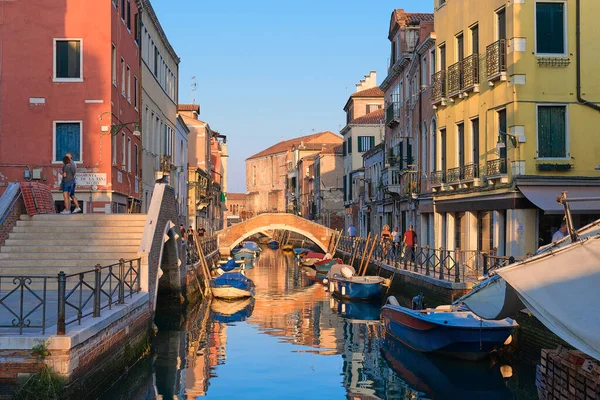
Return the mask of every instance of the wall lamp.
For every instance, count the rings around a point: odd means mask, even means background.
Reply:
[[[134,129],[132,133],[135,137],[141,137],[140,126],[139,122],[135,121],[134,122],[130,122],[118,124],[115,124],[111,125],[110,132],[112,136],[113,136],[117,135],[119,131],[131,124],[135,125],[134,126]]]
[[[506,148],[506,144],[502,139],[502,135],[503,135],[509,138],[513,147],[513,148],[517,148],[519,143],[525,141],[524,137],[505,132],[499,132],[498,136],[498,140],[496,144],[496,149],[500,150]]]

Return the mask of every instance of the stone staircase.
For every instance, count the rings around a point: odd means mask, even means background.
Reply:
[[[48,214],[32,216],[22,215],[10,234],[4,245],[0,247],[0,274],[5,275],[55,275],[60,271],[70,274],[91,270],[97,264],[104,266],[117,263],[120,258],[129,259],[139,258],[138,253],[147,214],[78,214],[68,215]]]

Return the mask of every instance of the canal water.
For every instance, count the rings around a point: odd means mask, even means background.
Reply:
[[[151,354],[135,365],[100,398],[108,399],[193,399],[205,397],[211,399],[535,399],[534,367],[521,365],[515,357],[519,349],[496,354],[481,362],[469,362],[418,353],[383,335],[379,321],[379,305],[342,303],[332,300],[324,288],[307,269],[298,267],[293,257],[279,251],[265,250],[257,261],[255,267],[245,272],[257,285],[256,299],[233,303],[213,300],[190,306],[184,318],[168,312],[157,312],[158,332],[153,341]]]

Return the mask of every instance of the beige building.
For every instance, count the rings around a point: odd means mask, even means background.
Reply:
[[[156,179],[162,178],[163,174],[171,174],[175,169],[172,159],[175,152],[176,140],[176,129],[178,94],[178,67],[180,60],[168,40],[161,26],[149,0],[142,0],[143,7],[141,32],[142,38],[141,58],[142,70],[142,175],[142,211],[147,212]]]
[[[265,212],[288,212],[288,202],[292,204],[291,209],[293,210],[297,185],[297,177],[291,176],[288,180],[288,172],[296,171],[297,161],[306,156],[317,153],[324,147],[341,144],[342,140],[339,136],[329,131],[325,131],[280,142],[246,159],[246,183],[248,194],[247,210],[252,216]]]
[[[335,147],[322,150],[319,154],[314,157],[314,174],[313,187],[315,203],[315,208],[314,219],[321,224],[333,229],[344,229],[344,206],[341,183],[344,172],[344,159],[342,151],[342,146],[339,145]]]

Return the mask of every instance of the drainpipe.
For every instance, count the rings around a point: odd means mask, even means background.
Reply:
[[[576,65],[577,87],[577,99],[580,104],[587,106],[597,111],[600,111],[600,106],[597,105],[586,100],[582,97],[581,90],[581,0],[576,0]]]

